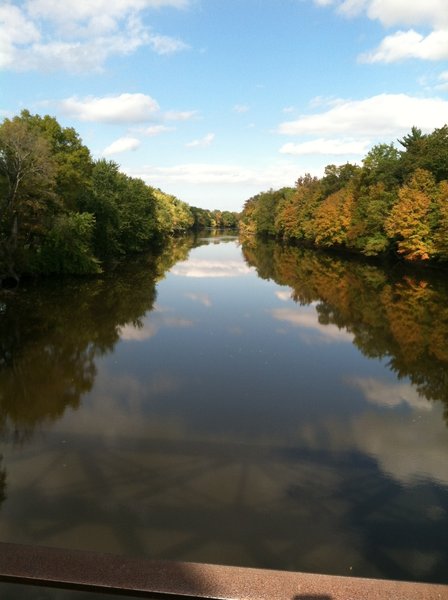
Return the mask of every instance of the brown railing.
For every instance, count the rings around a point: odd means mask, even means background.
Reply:
[[[0,581],[14,583],[45,586],[150,598],[184,599],[293,600],[448,600],[448,585],[425,584],[345,577],[179,562],[155,561],[82,551],[4,543],[0,543]]]

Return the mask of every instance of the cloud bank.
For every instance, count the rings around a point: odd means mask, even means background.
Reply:
[[[427,98],[415,97],[404,94],[380,94],[360,100],[341,100],[334,106],[324,111],[302,116],[295,120],[281,123],[278,128],[279,133],[287,135],[343,135],[352,139],[385,136],[396,136],[408,132],[415,124],[418,115],[418,124],[421,129],[429,131],[446,123],[448,112],[448,101],[441,98]]]

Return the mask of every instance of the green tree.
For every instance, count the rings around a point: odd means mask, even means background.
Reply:
[[[373,183],[367,187],[362,187],[354,205],[351,225],[348,234],[348,246],[358,250],[367,256],[376,256],[384,253],[388,251],[390,244],[390,240],[385,229],[385,223],[398,197],[398,191],[394,188],[387,188],[383,182]]]
[[[47,228],[47,220],[50,213],[56,209],[55,182],[55,163],[48,142],[19,118],[11,120],[6,119],[0,127],[0,174],[1,178],[0,215],[0,253],[1,269],[4,274],[18,278],[17,269],[21,270],[27,267],[27,255],[38,242]]]
[[[193,217],[193,223],[192,228],[197,231],[203,229],[212,227],[212,215],[211,211],[202,208],[194,207],[190,207],[190,210]]]
[[[438,217],[437,222],[434,228],[433,238],[434,240],[434,249],[436,256],[442,260],[447,261],[448,259],[448,181],[439,182],[437,200],[437,209]]]
[[[164,236],[171,234],[183,232],[192,228],[194,223],[194,218],[189,206],[184,202],[171,195],[165,193],[158,189],[153,190],[156,201],[156,208],[155,212],[156,216],[157,230],[158,234]]]
[[[261,193],[254,197],[255,202],[253,216],[256,226],[256,234],[264,236],[273,236],[277,235],[276,218],[280,209],[283,205],[294,193],[294,188],[285,187],[278,190],[271,190]]]
[[[109,161],[105,159],[100,159],[94,163],[90,189],[83,197],[80,203],[82,211],[92,214],[95,218],[95,228],[93,236],[94,254],[102,260],[113,257],[119,256],[122,252],[119,233],[120,227],[120,221],[119,202],[121,190],[121,181],[119,169],[119,165],[113,161]]]
[[[387,189],[391,189],[397,186],[401,183],[401,166],[400,162],[401,156],[399,150],[392,144],[381,143],[374,146],[367,154],[363,160],[363,164],[360,176],[360,183],[361,187],[368,187],[372,185],[382,184]]]
[[[133,253],[140,252],[148,248],[156,233],[156,201],[151,188],[149,187],[140,179],[129,177],[120,173],[121,186],[120,195],[118,201],[119,223],[119,243],[121,248],[127,253]]]
[[[56,217],[51,230],[48,234],[36,259],[35,270],[42,273],[53,274],[93,274],[101,272],[99,260],[92,253],[92,241],[95,225],[95,217],[88,213],[78,213],[70,212]]]
[[[421,166],[425,169],[431,172],[434,177],[436,182],[440,182],[448,179],[448,126],[444,125],[443,127],[436,129],[426,137],[425,152]]]
[[[18,118],[29,126],[29,128],[41,134],[49,143],[52,155],[56,165],[56,191],[66,208],[75,211],[79,209],[79,200],[89,187],[93,168],[93,162],[89,150],[83,143],[78,133],[72,127],[62,127],[55,118],[48,115],[42,117],[38,115],[31,115],[28,110],[24,110]]]
[[[348,163],[338,166],[333,164],[325,166],[324,176],[321,180],[321,191],[324,198],[335,192],[336,192],[345,187],[359,175],[361,170],[359,166]]]

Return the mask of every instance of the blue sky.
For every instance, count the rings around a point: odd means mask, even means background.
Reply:
[[[375,143],[394,141],[416,125],[428,132],[448,122],[448,0],[7,0],[0,3],[0,116],[12,116],[25,107],[34,113],[54,115],[62,125],[75,127],[95,158],[105,157],[119,163],[122,170],[195,206],[240,211],[245,200],[261,191],[293,184],[305,171],[321,176],[325,165],[359,161]]]

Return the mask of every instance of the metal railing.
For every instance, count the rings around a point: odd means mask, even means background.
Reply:
[[[181,599],[290,600],[448,600],[448,585],[426,584],[323,575],[182,562],[156,561],[83,551],[4,543],[0,543],[0,582],[15,583],[150,598]]]

